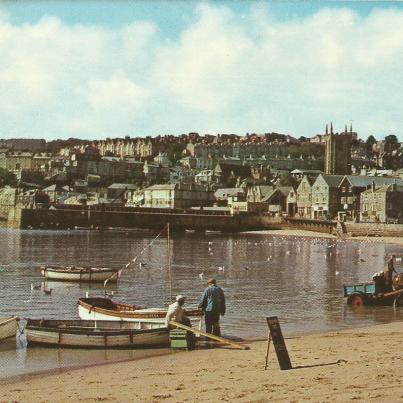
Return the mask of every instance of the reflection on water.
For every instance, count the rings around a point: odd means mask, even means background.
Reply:
[[[23,335],[14,340],[8,340],[0,344],[0,379],[35,372],[44,371],[55,368],[59,368],[85,366],[90,364],[133,359],[139,359],[145,357],[149,357],[163,353],[168,349],[163,349],[125,350],[98,349],[94,350],[79,349],[81,350],[65,348],[61,349],[36,347],[30,348],[26,348],[26,341]]]
[[[224,333],[247,337],[261,337],[267,335],[266,316],[278,315],[286,335],[387,322],[403,318],[403,308],[375,307],[356,312],[347,307],[342,297],[342,284],[369,280],[373,273],[382,269],[388,254],[403,255],[403,247],[377,243],[344,241],[338,240],[284,237],[261,234],[226,235],[211,233],[204,235],[187,233],[173,236],[171,246],[174,293],[186,294],[189,305],[196,304],[205,286],[205,278],[215,277],[226,292],[228,308],[222,323]],[[57,282],[48,282],[45,287],[52,288],[52,295],[46,295],[40,290],[31,291],[30,284],[41,285],[38,267],[42,264],[77,264],[121,268],[150,242],[155,234],[151,232],[132,233],[130,238],[119,232],[62,231],[24,231],[0,229],[0,290],[1,296],[0,315],[16,314],[23,317],[42,318],[77,318],[77,299],[87,293],[93,296],[105,293],[101,284],[81,284]],[[168,303],[169,296],[166,240],[159,237],[137,262],[124,271],[120,284],[108,284],[108,292],[113,291],[115,300],[146,306],[162,306]],[[12,349],[0,352],[0,364],[8,363],[8,371],[21,372],[23,367],[35,369],[104,361],[106,356],[128,358],[140,352],[82,352],[53,349]],[[67,358],[56,359],[61,354]],[[202,272],[204,280],[199,279]]]

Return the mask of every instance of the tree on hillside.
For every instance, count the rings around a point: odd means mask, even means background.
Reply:
[[[366,143],[366,148],[367,154],[370,154],[372,152],[373,146],[377,141],[373,135],[371,135],[367,138]]]
[[[294,177],[288,172],[286,173],[281,173],[279,176],[279,181],[278,185],[281,186],[291,186],[294,188],[296,188],[298,184]]]
[[[8,185],[11,186],[16,186],[17,182],[16,176],[11,172],[4,168],[0,168],[0,187],[3,187]]]
[[[398,142],[398,140],[396,136],[392,134],[385,137],[385,142],[391,144],[397,144]]]

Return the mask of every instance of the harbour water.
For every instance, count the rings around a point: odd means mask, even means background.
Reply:
[[[227,312],[222,321],[223,334],[250,338],[267,337],[266,316],[279,316],[285,336],[369,325],[403,319],[403,308],[369,307],[357,312],[346,306],[342,293],[343,284],[369,280],[374,272],[382,270],[386,257],[392,253],[403,256],[403,247],[367,241],[347,241],[319,238],[287,237],[258,233],[228,234],[210,233],[204,234],[185,233],[172,235],[170,247],[174,294],[184,294],[187,298],[187,307],[196,305],[209,277],[215,277],[227,295]],[[145,249],[155,236],[155,232],[79,231],[27,231],[0,229],[0,316],[12,314],[27,318],[77,318],[77,299],[88,292],[90,296],[104,295],[103,285],[48,282],[47,287],[52,289],[51,295],[46,295],[40,290],[31,291],[31,285],[41,285],[39,266],[43,264],[65,265],[70,264],[122,268],[144,248],[144,252],[135,263],[125,269],[118,285],[108,285],[108,292],[114,291],[113,300],[147,306],[167,306],[169,299],[167,241],[162,236]],[[0,350],[0,378],[35,371],[140,357],[145,353],[138,351],[86,351],[32,348],[26,349],[22,336],[15,342],[2,343]],[[397,269],[403,272],[403,267],[398,265]]]

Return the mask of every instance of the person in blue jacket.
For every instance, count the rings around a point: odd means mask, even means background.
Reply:
[[[219,323],[220,317],[224,315],[226,310],[225,301],[225,296],[223,291],[216,283],[216,279],[209,279],[207,283],[208,287],[204,291],[199,304],[199,308],[203,310],[205,314],[205,318],[206,332],[212,334],[219,336],[221,335]]]

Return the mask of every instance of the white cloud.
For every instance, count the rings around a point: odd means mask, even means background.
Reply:
[[[76,136],[91,138],[110,136],[157,134],[163,132],[177,133],[194,130],[213,133],[222,132],[283,131],[298,135],[311,135],[321,130],[327,121],[334,120],[339,130],[352,119],[356,128],[364,137],[370,134],[386,135],[393,131],[403,139],[401,127],[403,67],[403,11],[377,9],[365,18],[348,9],[324,9],[303,19],[277,21],[270,13],[270,9],[257,5],[248,15],[238,16],[227,8],[203,4],[197,8],[198,17],[194,24],[189,24],[176,40],[164,38],[155,24],[139,21],[115,29],[90,25],[70,26],[54,17],[45,17],[35,24],[18,25],[10,23],[5,14],[0,14],[0,133],[0,137],[21,136],[41,136],[50,138]]]

